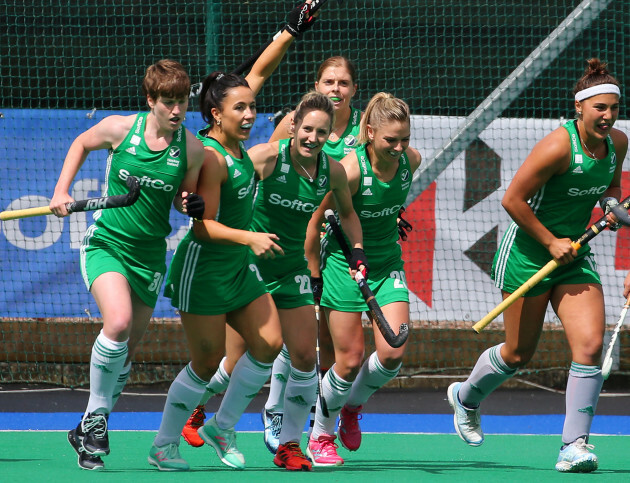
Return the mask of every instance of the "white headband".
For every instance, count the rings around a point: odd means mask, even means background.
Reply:
[[[578,91],[575,95],[575,101],[580,101],[601,94],[615,94],[620,96],[620,91],[619,87],[613,84],[602,84],[594,86]]]

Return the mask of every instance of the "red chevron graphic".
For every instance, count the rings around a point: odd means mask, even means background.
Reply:
[[[616,232],[615,266],[615,270],[626,270],[630,269],[630,228],[625,227]],[[622,174],[622,180],[621,184],[622,192],[621,199],[623,199],[630,195],[630,172],[623,171]],[[598,210],[600,218],[603,214],[601,209]]]
[[[400,242],[406,266],[405,272],[409,289],[428,306],[432,308],[432,295],[433,267],[435,240],[435,206],[436,182],[434,182],[406,208],[405,217],[414,227],[407,240]]]

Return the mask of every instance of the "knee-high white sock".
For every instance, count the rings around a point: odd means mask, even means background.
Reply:
[[[376,352],[373,352],[367,360],[363,364],[353,384],[346,404],[353,407],[359,406],[365,403],[373,393],[395,377],[398,373],[402,364],[401,364],[394,370],[386,369],[379,360]]]
[[[114,408],[126,384],[129,377],[132,364],[130,360],[123,368],[116,382],[114,389],[114,393],[112,397],[112,408]]]
[[[251,401],[258,393],[271,374],[272,364],[263,363],[254,359],[248,350],[238,361],[231,376],[231,380],[220,407],[215,416],[217,424],[221,429],[228,429],[234,427]]]
[[[281,432],[279,436],[279,443],[284,444],[290,441],[300,442],[302,433],[311,408],[315,402],[317,391],[317,376],[315,370],[308,372],[300,371],[293,367],[291,367],[289,379],[286,385],[284,404],[284,413]]]
[[[271,412],[283,412],[285,388],[288,380],[291,368],[291,363],[289,353],[287,347],[283,345],[282,349],[274,361],[271,374],[270,387],[268,398],[265,404],[265,408]]]
[[[322,383],[322,392],[328,408],[329,418],[323,417],[319,404],[317,407],[311,438],[316,439],[323,434],[330,435],[334,435],[335,429],[336,419],[347,400],[350,390],[352,386],[352,382],[346,381],[336,374],[335,369],[335,365],[328,371],[324,377]]]
[[[469,377],[461,386],[459,392],[459,398],[461,403],[465,406],[471,408],[477,408],[484,399],[504,382],[509,379],[515,374],[516,370],[509,367],[502,358],[500,352],[503,343],[488,349],[482,353]]]
[[[230,381],[230,377],[225,370],[225,365],[226,357],[223,357],[217,370],[206,387],[206,390],[200,401],[199,405],[205,405],[210,398],[215,395],[224,392],[227,388]]]
[[[170,443],[175,443],[179,445],[181,433],[184,426],[191,414],[197,406],[208,382],[198,377],[193,370],[190,363],[185,368],[181,370],[171,385],[168,392],[158,433],[155,438],[154,443],[157,446],[163,446]]]
[[[603,375],[599,366],[587,366],[572,362],[569,374],[566,391],[566,415],[563,429],[562,438],[563,443],[567,444],[571,443],[580,437],[584,436],[588,439],[589,434],[593,417],[595,413],[603,381]]]
[[[128,353],[127,340],[123,342],[119,342],[108,339],[101,330],[92,348],[90,366],[90,395],[87,406],[86,413],[101,413],[107,415],[110,413],[113,407],[113,396],[118,378],[124,366]]]

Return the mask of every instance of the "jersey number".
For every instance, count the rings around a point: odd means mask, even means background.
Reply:
[[[307,275],[299,275],[295,276],[295,282],[299,284],[300,286],[300,294],[305,294],[310,293],[312,292],[310,282],[310,277]]]
[[[405,274],[403,271],[392,271],[389,276],[391,278],[395,279],[394,284],[394,288],[398,288],[407,289]]]
[[[151,292],[155,292],[159,294],[159,291],[162,284],[164,278],[163,274],[159,272],[155,272],[154,274],[154,278],[151,284],[149,285],[148,290]]]
[[[258,268],[256,264],[250,264],[249,267],[250,270],[255,273],[256,276],[259,281],[263,282],[263,280],[261,276]]]

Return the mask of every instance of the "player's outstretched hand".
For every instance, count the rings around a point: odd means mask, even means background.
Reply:
[[[298,37],[312,27],[316,20],[315,16],[312,15],[311,10],[312,6],[310,0],[297,6],[288,14],[287,21],[285,28],[290,34],[297,38]]]

